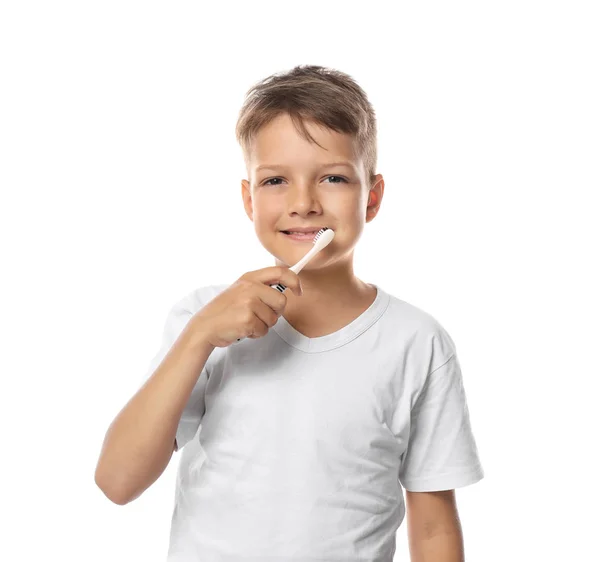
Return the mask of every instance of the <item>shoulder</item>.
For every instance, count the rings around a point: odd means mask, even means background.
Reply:
[[[393,325],[393,329],[406,341],[410,342],[412,347],[416,347],[421,351],[427,351],[437,358],[443,358],[448,359],[456,352],[455,343],[447,330],[442,324],[432,313],[390,294],[390,300],[387,312],[387,323]]]
[[[421,373],[427,373],[439,367],[448,361],[456,352],[456,346],[448,331],[436,317],[428,311],[390,294],[390,301],[386,312],[384,329],[394,341],[395,349],[402,349],[406,359]]]

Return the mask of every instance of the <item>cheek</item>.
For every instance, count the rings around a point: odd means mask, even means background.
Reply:
[[[256,202],[254,207],[253,218],[255,225],[255,229],[258,231],[271,231],[279,221],[280,214],[273,208],[258,202]]]
[[[354,229],[359,226],[364,219],[364,210],[356,200],[346,201],[346,204],[340,204],[334,212],[340,220],[340,223],[346,224],[348,228]]]

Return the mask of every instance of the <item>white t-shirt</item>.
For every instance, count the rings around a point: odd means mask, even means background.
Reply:
[[[377,288],[376,301],[354,321],[332,334],[310,339],[293,328],[282,316],[263,338],[246,339],[211,353],[186,406],[175,434],[181,457],[179,465],[168,558],[169,562],[311,561],[393,562],[396,532],[406,514],[402,487],[410,491],[432,491],[452,489],[476,483],[484,476],[471,426],[463,382],[454,343],[447,332],[430,314]],[[151,376],[191,317],[229,285],[214,285],[197,288],[173,306],[167,317],[161,346],[143,380]]]

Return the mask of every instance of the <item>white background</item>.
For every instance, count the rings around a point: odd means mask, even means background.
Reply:
[[[169,3],[108,1],[100,2],[4,2],[0,8],[1,362],[1,444],[2,450],[0,560],[165,561],[179,452],[161,478],[137,500],[123,507],[112,504],[94,484],[94,471],[106,429],[134,391],[159,345],[166,313],[174,302],[199,285],[234,281],[244,272],[274,264],[260,244],[242,207],[239,181],[247,176],[233,130],[246,90],[257,80],[299,64],[319,64],[348,72],[365,89],[376,110],[379,129],[379,164],[386,186],[381,212],[356,247],[356,275],[431,313],[452,334],[460,358],[474,430],[486,476],[480,483],[456,491],[468,561],[592,560],[598,555],[597,475],[599,342],[598,208],[600,139],[599,19],[593,2],[325,2]],[[405,520],[398,533],[396,561],[409,560]]]

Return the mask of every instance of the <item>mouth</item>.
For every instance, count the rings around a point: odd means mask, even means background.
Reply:
[[[313,241],[316,235],[321,229],[315,229],[317,230],[301,231],[281,231],[281,233],[285,235],[288,239],[299,241]]]

